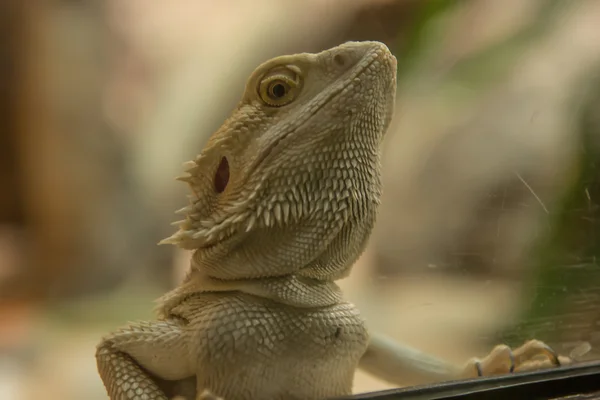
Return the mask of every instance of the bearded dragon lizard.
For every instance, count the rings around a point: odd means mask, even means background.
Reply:
[[[133,323],[105,337],[96,349],[97,367],[111,400],[137,399],[163,400],[187,389],[197,400],[219,396],[228,399],[323,399],[351,394],[355,369],[359,367],[399,385],[407,375],[433,380],[508,372],[531,365],[544,368],[562,362],[546,344],[534,340],[513,351],[505,345],[497,346],[484,360],[472,359],[462,369],[368,331],[356,307],[345,301],[335,281],[346,276],[366,245],[375,221],[382,191],[380,157],[383,138],[393,115],[396,86],[396,59],[384,44],[376,42],[350,42],[316,54],[305,53],[274,58],[260,65],[249,77],[242,100],[221,128],[212,135],[200,155],[186,164],[186,174],[178,178],[191,187],[190,204],[178,212],[184,216],[177,232],[163,242],[193,251],[191,267],[183,283],[160,299],[157,321]],[[529,362],[541,354],[545,361]]]

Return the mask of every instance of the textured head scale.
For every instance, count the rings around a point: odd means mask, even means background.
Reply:
[[[179,211],[186,216],[179,224],[179,231],[162,242],[175,244],[187,249],[195,249],[193,264],[214,278],[239,279],[272,276],[295,275],[328,280],[343,277],[364,249],[374,223],[381,193],[380,166],[381,141],[392,117],[396,84],[396,61],[385,45],[377,42],[351,42],[320,53],[277,57],[259,66],[249,78],[242,100],[221,128],[213,134],[199,156],[186,164],[186,175],[179,178],[191,187],[190,205]]]

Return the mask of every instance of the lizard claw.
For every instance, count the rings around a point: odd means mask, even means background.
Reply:
[[[570,364],[572,360],[566,357],[561,357],[550,347],[544,343],[538,340],[530,340],[518,348],[513,351],[508,345],[497,345],[484,359],[473,358],[467,362],[462,375],[465,377],[492,375],[558,367],[562,365]]]

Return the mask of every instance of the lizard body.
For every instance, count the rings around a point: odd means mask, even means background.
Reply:
[[[134,323],[105,337],[98,346],[96,356],[100,375],[112,400],[136,399],[163,400],[171,397],[169,383],[192,381],[194,397],[204,399],[203,390],[228,399],[318,399],[351,394],[354,372],[359,366],[399,383],[404,370],[434,378],[454,376],[462,370],[369,333],[356,307],[344,300],[335,280],[345,277],[365,248],[374,223],[381,194],[381,142],[392,118],[396,86],[396,60],[384,44],[376,42],[352,42],[315,54],[306,53],[275,58],[260,65],[250,76],[242,100],[220,129],[213,134],[200,155],[186,165],[186,175],[179,178],[191,187],[190,204],[179,212],[184,216],[176,233],[163,241],[194,251],[189,273],[181,285],[161,298],[158,321]],[[497,355],[488,364],[473,360],[466,368],[471,372],[496,363]],[[503,350],[503,360],[514,355]]]

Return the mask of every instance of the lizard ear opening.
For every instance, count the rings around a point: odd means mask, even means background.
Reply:
[[[228,161],[226,157],[222,157],[218,167],[215,174],[214,181],[214,188],[217,193],[222,193],[227,186],[229,179],[230,174],[229,169],[229,165]]]

